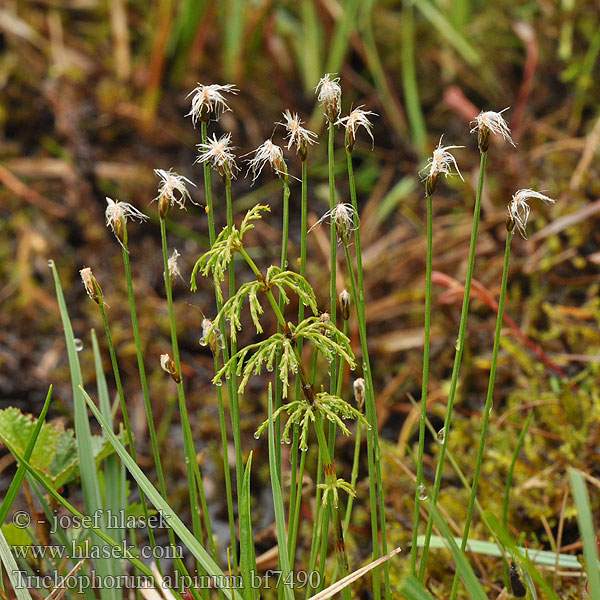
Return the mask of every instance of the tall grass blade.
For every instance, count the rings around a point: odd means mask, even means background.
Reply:
[[[433,502],[430,499],[427,503],[430,514],[435,524],[440,530],[451,552],[459,575],[472,600],[486,600],[486,596],[482,587],[475,575],[465,555],[458,546],[453,537],[449,527]]]
[[[497,517],[488,511],[485,515],[486,521],[492,530],[504,546],[513,556],[518,557],[521,564],[534,581],[544,592],[544,597],[553,600],[558,600],[558,596],[552,587],[537,569],[533,561],[529,558],[528,554],[536,551],[528,549],[526,553],[522,552],[508,533],[502,526]]]
[[[10,548],[0,528],[0,558],[1,562],[4,567],[16,595],[17,600],[33,600],[26,586],[22,585],[21,579],[19,573],[20,570],[13,556]]]
[[[590,597],[594,599],[600,598],[600,570],[598,560],[598,552],[596,540],[596,533],[590,508],[589,498],[581,471],[570,468],[569,474],[573,496],[578,514],[578,524],[583,543],[583,548],[589,587]]]
[[[402,597],[408,600],[434,600],[434,599],[418,580],[415,576],[411,575],[405,578],[401,586],[400,590],[402,594]]]
[[[119,455],[130,473],[155,507],[163,513],[169,525],[206,571],[209,576],[224,577],[224,573],[206,550],[183,523],[177,514],[166,502],[140,468],[131,458],[126,449],[110,429],[109,425],[86,392],[82,390],[91,411],[106,433],[114,449]],[[242,596],[236,590],[223,589],[225,596],[230,599],[243,600]]]
[[[121,503],[122,497],[121,481],[118,457],[114,454],[110,454],[104,461],[104,509],[107,515],[117,515],[120,521],[120,515],[125,515],[126,505]],[[99,403],[100,409],[105,418],[112,428],[114,427],[107,383],[103,368],[97,337],[94,328],[91,333]],[[121,528],[107,528],[107,532],[111,534],[117,541],[122,542],[125,538],[125,531]],[[111,573],[116,574],[120,573],[120,559],[116,557],[107,558],[111,563]],[[116,597],[122,598],[122,590],[121,586],[116,586]]]
[[[82,489],[85,508],[88,514],[94,514],[98,511],[102,511],[102,502],[92,444],[92,438],[85,400],[81,392],[83,383],[82,375],[76,348],[74,336],[57,270],[53,260],[49,264],[52,270],[60,313],[64,331],[72,384],[74,408],[74,425],[78,452]],[[99,558],[95,562],[99,575],[104,576],[111,574],[111,559]],[[116,588],[101,587],[100,592],[102,600],[119,600]],[[105,546],[101,539],[93,536],[94,543],[101,547]]]
[[[241,568],[244,584],[244,596],[247,600],[251,600],[257,598],[258,590],[254,589],[252,585],[252,576],[256,571],[256,565],[250,506],[250,478],[253,454],[251,452],[247,461],[244,473],[242,488],[242,496],[239,500],[240,540],[240,556]]]

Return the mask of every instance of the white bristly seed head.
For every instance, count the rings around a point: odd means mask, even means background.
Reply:
[[[315,143],[317,139],[317,134],[301,126],[304,122],[300,120],[297,113],[292,114],[287,108],[283,115],[285,122],[278,123],[286,128],[287,134],[286,138],[288,142],[287,146],[288,150],[294,145],[297,153],[301,160],[305,160],[308,145]]]
[[[367,117],[372,116],[377,116],[377,114],[371,111],[362,110],[362,105],[352,110],[348,116],[338,119],[335,124],[343,126],[346,130],[346,142],[350,151],[352,151],[355,142],[357,129],[361,126],[366,130],[372,141],[372,149],[374,146],[374,139],[372,131],[372,124]]]
[[[215,133],[212,139],[208,138],[207,144],[202,143],[197,145],[199,153],[195,163],[208,163],[211,167],[219,172],[223,176],[227,175],[232,179],[236,171],[240,171],[235,162],[235,156],[233,153],[234,148],[231,144],[231,133],[227,133],[217,140]]]
[[[530,189],[521,189],[514,194],[508,206],[507,228],[511,231],[514,226],[518,228],[523,238],[526,238],[526,227],[530,212],[530,208],[527,201],[531,199],[539,199],[546,203],[554,203],[555,200],[545,195]]]
[[[191,116],[194,128],[199,120],[207,122],[210,118],[211,114],[218,120],[223,113],[231,110],[227,104],[223,96],[223,92],[237,94],[238,91],[233,84],[220,85],[216,84],[209,85],[205,85],[198,83],[197,86],[188,96],[193,95],[190,112],[184,116]]]
[[[334,121],[339,115],[341,108],[341,87],[339,83],[339,77],[332,77],[336,74],[326,74],[319,82],[315,88],[315,92],[318,93],[318,101],[321,103],[325,110],[326,115],[330,121]]]
[[[249,168],[252,172],[253,176],[253,182],[257,179],[266,164],[269,163],[276,174],[282,179],[287,179],[287,167],[285,163],[282,148],[274,144],[269,138],[254,151],[254,157],[248,160]]]
[[[327,220],[335,225],[337,232],[338,242],[347,243],[349,234],[356,229],[354,222],[355,212],[352,204],[339,202],[335,207],[335,208],[327,212],[310,228],[309,233],[313,229]]]
[[[181,378],[174,361],[173,360],[168,353],[160,355],[160,363],[161,367],[165,372],[169,374],[174,381],[179,384],[181,382]]]
[[[185,209],[185,203],[186,199],[193,203],[189,192],[186,185],[189,184],[195,187],[195,184],[185,177],[177,174],[171,170],[167,171],[160,169],[155,169],[154,172],[161,180],[159,185],[157,197],[154,199],[159,201],[159,214],[161,218],[165,218],[169,209],[175,205],[182,209]]]
[[[171,285],[173,285],[177,277],[182,278],[178,262],[178,258],[180,257],[180,253],[175,248],[173,253],[168,259],[168,273]]]
[[[86,292],[91,299],[100,305],[100,297],[102,295],[102,291],[97,281],[92,272],[91,268],[87,267],[80,270],[80,275],[84,285]],[[99,296],[98,292],[100,292],[100,296]]]
[[[106,224],[114,233],[121,243],[123,242],[123,223],[130,219],[136,219],[142,222],[147,221],[147,216],[142,213],[129,203],[122,202],[106,197],[107,205],[105,213]]]
[[[364,378],[359,378],[354,381],[353,385],[355,400],[357,404],[357,408],[362,411],[364,405],[365,399],[365,382]]]
[[[489,134],[500,135],[513,146],[516,146],[511,137],[511,133],[507,123],[501,115],[510,108],[508,107],[499,112],[489,111],[482,112],[475,118],[475,124],[471,130],[471,133],[478,132],[478,144],[481,152],[487,152],[489,145]]]
[[[438,177],[442,174],[446,177],[453,174],[452,168],[460,178],[464,181],[456,162],[455,157],[447,150],[464,148],[464,146],[442,146],[442,135],[437,146],[432,155],[428,160],[426,167],[419,172],[422,173],[428,169],[428,173],[423,177],[423,181],[426,182],[426,191],[428,195],[432,194],[436,186]]]

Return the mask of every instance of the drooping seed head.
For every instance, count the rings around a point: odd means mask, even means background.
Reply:
[[[345,288],[339,295],[339,301],[342,315],[344,320],[348,320],[350,316],[350,307],[351,297],[348,291]]]
[[[142,213],[129,203],[123,202],[106,197],[107,205],[105,213],[106,225],[111,229],[121,244],[124,242],[124,228],[128,219],[136,219],[142,222],[147,221],[147,216]]]
[[[442,174],[446,177],[453,174],[453,169],[460,178],[464,181],[456,162],[455,157],[447,150],[463,148],[465,146],[442,146],[442,135],[437,146],[432,155],[428,160],[426,167],[419,172],[422,173],[428,169],[428,173],[424,176],[423,180],[426,184],[426,194],[431,195],[435,189],[439,175]]]
[[[176,173],[171,169],[167,171],[160,169],[155,169],[154,172],[160,179],[157,197],[154,199],[159,201],[159,215],[161,219],[165,219],[169,209],[175,205],[182,209],[185,209],[185,203],[186,199],[193,201],[187,188],[187,183],[195,187],[195,184],[187,178]]]
[[[325,111],[326,116],[330,121],[334,121],[339,116],[341,109],[341,87],[339,83],[339,77],[332,77],[336,74],[326,74],[319,82],[315,88],[315,92],[318,93],[318,100],[322,105]]]
[[[197,144],[199,154],[195,163],[206,163],[221,174],[222,177],[226,177],[233,178],[235,174],[239,169],[235,162],[234,148],[231,144],[231,133],[227,133],[217,140],[215,133],[206,143]]]
[[[471,130],[471,133],[478,132],[478,145],[481,153],[487,152],[489,148],[489,144],[490,134],[500,135],[513,146],[516,146],[511,137],[511,132],[505,119],[501,115],[510,108],[508,107],[499,112],[489,111],[482,112],[475,118],[475,124]]]
[[[96,279],[92,272],[91,268],[86,267],[80,270],[80,275],[84,285],[86,292],[90,298],[99,305],[103,302],[103,298],[102,291],[99,284]]]
[[[507,228],[510,232],[516,226],[520,232],[523,238],[526,238],[526,227],[530,212],[530,208],[527,201],[531,199],[539,199],[546,203],[554,203],[555,200],[545,195],[530,189],[521,189],[514,194],[508,206]]]
[[[291,114],[288,108],[283,114],[285,121],[278,123],[286,128],[287,134],[286,138],[288,142],[287,146],[288,150],[294,145],[296,148],[296,152],[300,159],[304,161],[306,157],[308,146],[316,142],[317,138],[317,134],[301,126],[304,122],[300,120],[297,113]]]
[[[352,204],[339,202],[332,210],[325,213],[309,230],[310,231],[327,220],[335,225],[337,233],[338,242],[343,243],[347,243],[350,233],[356,229],[355,218],[358,222],[358,216],[353,208]]]
[[[361,126],[366,130],[372,141],[372,148],[374,145],[374,139],[372,131],[372,124],[369,120],[368,116],[377,116],[375,112],[362,110],[362,105],[352,110],[348,116],[338,119],[335,124],[338,125],[342,125],[346,130],[346,144],[350,152],[352,152],[355,142],[357,129]]]
[[[354,381],[353,385],[355,401],[356,401],[357,407],[361,412],[363,408],[365,400],[365,382],[364,378],[359,378]]]
[[[288,175],[287,170],[287,166],[284,160],[282,148],[272,143],[272,139],[268,139],[254,151],[254,157],[248,160],[249,168],[252,172],[253,176],[253,182],[257,179],[266,164],[269,163],[274,171],[282,180],[287,181]]]
[[[191,116],[194,128],[198,121],[208,122],[212,114],[217,121],[223,113],[231,110],[227,104],[223,96],[223,92],[237,94],[238,91],[233,84],[219,85],[217,84],[205,85],[198,83],[196,87],[187,97],[193,94],[190,112],[184,116]]]
[[[177,384],[181,383],[181,377],[173,360],[168,353],[160,355],[160,364],[162,369],[171,376],[171,377]]]

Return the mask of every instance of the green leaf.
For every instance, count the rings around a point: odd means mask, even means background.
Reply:
[[[578,511],[578,524],[583,543],[584,555],[589,584],[590,598],[600,598],[600,573],[598,561],[598,553],[596,543],[596,534],[590,507],[589,499],[581,471],[570,468],[569,473],[574,500]]]
[[[20,585],[19,577],[18,575],[19,569],[13,556],[9,546],[1,530],[0,531],[0,559],[3,565],[16,595],[17,600],[32,600],[31,596],[26,586]]]

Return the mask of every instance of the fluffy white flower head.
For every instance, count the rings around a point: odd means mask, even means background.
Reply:
[[[158,195],[154,200],[158,200],[163,197],[168,201],[171,207],[177,205],[184,210],[186,199],[192,200],[186,185],[189,184],[195,187],[194,183],[185,177],[177,174],[171,170],[167,171],[160,169],[155,169],[154,172],[161,179],[158,190]]]
[[[287,108],[283,115],[285,122],[278,123],[286,128],[287,134],[286,138],[288,142],[287,146],[288,150],[294,145],[295,145],[297,153],[300,153],[306,146],[314,143],[317,139],[317,134],[301,126],[304,122],[300,120],[297,113],[291,114],[290,110]]]
[[[266,164],[269,163],[277,175],[283,178],[287,175],[287,169],[284,160],[282,148],[273,143],[269,138],[254,151],[254,157],[248,161],[249,167],[253,174],[253,182],[257,179]]]
[[[519,230],[522,236],[526,239],[526,227],[530,212],[530,208],[527,201],[531,199],[539,199],[546,203],[554,203],[555,200],[545,195],[530,189],[520,189],[513,195],[508,207],[508,218],[512,220]]]
[[[478,132],[480,136],[488,132],[496,135],[500,135],[507,141],[515,147],[515,144],[511,137],[511,133],[507,123],[501,115],[510,108],[508,107],[499,112],[489,111],[482,112],[475,118],[475,124],[471,130],[471,133]]]
[[[174,249],[173,253],[168,259],[168,273],[171,283],[173,283],[177,277],[182,279],[181,273],[178,262],[178,258],[181,256],[177,249]]]
[[[464,181],[456,162],[455,157],[447,150],[464,148],[464,146],[458,146],[454,145],[448,146],[442,146],[443,134],[440,138],[437,148],[433,152],[432,156],[428,160],[427,165],[421,172],[421,173],[428,169],[430,169],[423,179],[438,177],[441,173],[446,177],[453,174],[453,169],[458,175]]]
[[[339,83],[339,77],[333,77],[334,74],[326,74],[319,82],[315,88],[315,92],[318,93],[318,101],[323,105],[327,117],[332,120],[339,115],[341,108],[341,87]]]
[[[352,205],[352,204],[339,202],[334,208],[327,212],[310,228],[309,233],[313,229],[327,220],[336,227],[337,232],[338,242],[343,242],[347,241],[349,234],[356,229],[354,222],[355,215],[358,220],[358,218]]]
[[[366,130],[372,141],[372,148],[374,145],[374,139],[372,131],[372,124],[369,120],[368,116],[377,116],[375,112],[362,110],[362,105],[352,110],[348,116],[338,119],[335,124],[345,127],[351,146],[353,146],[356,138],[356,131],[361,125]]]
[[[237,94],[238,91],[233,84],[220,85],[216,84],[209,85],[205,85],[198,83],[197,86],[188,96],[193,95],[190,112],[184,116],[191,116],[194,128],[199,120],[207,120],[212,113],[218,120],[223,113],[231,110],[227,104],[223,96],[223,92]]]
[[[232,178],[235,171],[239,170],[235,162],[235,156],[233,153],[234,148],[231,144],[231,132],[217,139],[215,134],[205,143],[198,144],[197,146],[199,153],[195,163],[207,163],[213,168],[221,173],[228,173]]]
[[[124,220],[125,222],[129,219],[136,219],[142,222],[147,221],[147,216],[142,213],[129,203],[122,202],[106,197],[107,205],[105,213],[106,224],[121,241],[123,236],[122,226]]]

